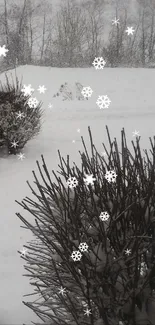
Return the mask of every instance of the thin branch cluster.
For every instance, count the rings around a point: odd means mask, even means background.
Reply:
[[[139,139],[136,139],[136,144],[132,142],[134,154],[129,151],[127,147],[124,128],[121,133],[121,153],[119,152],[116,139],[111,141],[108,128],[106,126],[109,143],[109,153],[103,143],[104,150],[107,156],[101,156],[97,151],[92,139],[92,135],[89,127],[91,150],[91,158],[82,137],[84,152],[80,152],[82,164],[81,170],[75,163],[71,169],[68,155],[66,162],[61,156],[59,150],[60,166],[59,176],[52,170],[57,183],[53,183],[42,155],[42,168],[37,160],[37,164],[41,180],[33,173],[37,190],[33,189],[27,181],[35,200],[26,197],[21,203],[16,201],[34,217],[33,223],[28,222],[19,212],[17,215],[27,228],[31,230],[36,239],[27,244],[28,253],[24,258],[26,262],[25,269],[35,289],[36,300],[32,302],[23,303],[34,311],[43,324],[58,325],[127,325],[155,324],[154,310],[155,304],[154,295],[155,283],[154,279],[155,269],[155,225],[154,205],[155,199],[155,140],[150,139],[151,147],[151,159],[146,149],[144,159],[140,151]],[[86,175],[93,175],[93,183],[89,184],[85,182]],[[115,180],[108,181],[107,173],[113,172],[116,176]]]

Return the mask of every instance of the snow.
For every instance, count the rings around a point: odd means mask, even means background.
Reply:
[[[86,144],[89,144],[88,127],[89,125],[92,131],[94,142],[99,152],[103,152],[102,143],[108,144],[105,125],[108,125],[112,141],[116,137],[119,144],[121,139],[121,128],[125,128],[128,146],[132,148],[131,141],[135,139],[132,134],[135,130],[139,131],[141,138],[141,148],[150,150],[149,137],[154,136],[155,100],[155,93],[154,89],[155,79],[155,70],[151,69],[140,69],[106,68],[96,71],[95,68],[81,69],[64,69],[30,66],[22,66],[17,68],[16,73],[19,80],[23,77],[23,84],[27,85],[31,84],[35,91],[32,96],[42,101],[44,110],[44,121],[40,135],[36,138],[29,142],[23,151],[25,158],[21,161],[16,156],[0,157],[0,200],[1,204],[0,235],[1,244],[0,253],[1,262],[0,273],[0,286],[1,290],[0,299],[0,324],[9,325],[18,324],[29,324],[37,319],[34,313],[29,310],[21,301],[33,301],[33,297],[23,297],[23,295],[31,293],[33,288],[30,286],[28,278],[22,275],[26,273],[23,267],[23,260],[17,252],[22,250],[24,244],[32,238],[32,234],[19,226],[23,225],[14,213],[19,212],[30,221],[33,220],[32,216],[24,211],[15,201],[15,199],[20,202],[26,196],[34,199],[26,182],[28,179],[32,186],[34,180],[31,170],[35,170],[39,176],[36,160],[41,161],[41,154],[43,154],[52,178],[52,170],[59,170],[58,165],[59,161],[57,152],[58,148],[65,159],[68,153],[70,156],[70,162],[75,161],[78,165],[80,162],[80,156],[79,151],[83,150],[81,139],[81,135],[83,136]],[[53,96],[64,82],[68,82],[73,88],[75,82],[79,82],[84,86],[92,87],[93,93],[91,97],[88,101],[63,101],[53,98]],[[101,109],[95,104],[99,95],[107,95],[111,101],[109,108],[105,109]],[[37,90],[39,86],[44,86],[48,89],[45,92],[40,94]],[[11,82],[11,73],[14,79],[15,73],[14,69],[7,73]],[[0,80],[5,82],[5,75],[1,74]],[[49,103],[52,103],[52,108],[48,108]],[[76,131],[80,128],[80,132]]]

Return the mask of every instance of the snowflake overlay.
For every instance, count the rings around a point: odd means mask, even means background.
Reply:
[[[103,58],[104,57],[95,57],[94,61],[92,62],[94,63],[92,63],[96,70],[101,69],[103,69],[106,63]]]
[[[24,85],[24,88],[20,89],[22,90],[20,91],[24,93],[24,96],[28,96],[32,94],[33,91],[34,93],[34,89],[32,87],[31,89],[31,84],[27,85],[29,86]]]
[[[107,221],[109,219],[110,215],[109,216],[108,212],[104,211],[106,212],[101,212],[100,216],[98,217],[103,221]]]
[[[24,118],[25,117],[24,112],[23,114],[20,110],[19,113],[16,113],[17,117],[17,119],[20,118],[21,120],[22,116]]]
[[[39,86],[38,91],[41,93],[45,93],[45,90],[47,90],[44,85],[43,86]]]
[[[69,177],[67,181],[68,186],[71,188],[73,188],[77,186],[78,185],[78,181],[77,181],[76,177]]]
[[[30,97],[27,103],[30,108],[36,108],[38,104],[38,100],[35,98],[31,97],[31,99]]]
[[[14,140],[15,141],[11,142],[12,145],[10,146],[16,148],[17,147],[19,142]]]
[[[87,177],[84,179],[85,184],[88,185],[90,184],[93,185],[93,182],[97,179],[93,177],[93,174],[87,175],[88,174],[84,175]]]
[[[140,136],[139,131],[134,130],[136,131],[132,132],[133,134],[133,136]]]
[[[127,27],[127,30],[125,31],[129,36],[131,34],[132,36],[134,31],[136,31],[132,28],[134,27]]]
[[[79,247],[78,247],[81,252],[87,252],[88,251],[88,247],[87,243],[83,242],[85,243],[80,243]]]
[[[83,87],[82,92],[81,90],[81,94],[85,97],[83,98],[88,98],[92,96],[93,90],[92,91],[91,87],[87,86],[89,87]]]
[[[0,45],[0,58],[3,54],[4,57],[6,57],[6,52],[10,51],[4,47],[7,47],[4,45],[1,47]]]
[[[115,25],[119,24],[119,19],[115,18],[116,19],[112,20],[112,25]]]
[[[25,157],[26,156],[22,153],[21,152],[18,156],[17,154],[18,158],[18,159],[23,160]]]
[[[114,183],[116,180],[117,175],[116,175],[115,171],[114,171],[110,170],[112,171],[107,171],[105,177],[105,178],[109,183],[112,182]]]
[[[27,251],[28,250],[24,248],[20,251],[21,255],[21,256],[25,256]]]
[[[59,291],[59,293],[63,295],[64,293],[65,295],[66,288],[63,288],[62,285]]]
[[[48,106],[48,108],[53,108],[53,104],[52,106],[51,102]]]
[[[101,151],[101,156],[106,156],[107,154],[104,150],[102,153]]]
[[[125,252],[126,255],[130,255],[131,253],[131,249],[126,249]]]
[[[97,102],[96,103],[99,107],[100,109],[104,108],[108,108],[111,102],[107,95],[102,95],[104,96],[99,96]]]
[[[82,256],[81,252],[79,251],[73,251],[71,255],[72,259],[75,261],[80,261]]]
[[[92,314],[90,309],[87,308],[85,311],[84,315],[90,316],[88,315]]]

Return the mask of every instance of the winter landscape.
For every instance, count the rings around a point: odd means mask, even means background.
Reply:
[[[60,163],[58,149],[64,159],[69,155],[71,167],[74,162],[80,167],[81,162],[80,152],[84,151],[81,137],[83,137],[88,151],[90,151],[90,141],[88,131],[90,126],[97,151],[106,159],[103,142],[109,152],[109,144],[106,129],[107,125],[113,142],[115,137],[121,149],[121,129],[125,129],[128,148],[133,152],[132,142],[136,145],[136,139],[140,137],[140,146],[144,157],[143,149],[151,150],[149,138],[155,137],[155,71],[154,67],[155,55],[155,8],[153,0],[145,1],[134,0],[130,1],[118,0],[113,2],[98,0],[67,0],[57,1],[27,0],[11,2],[0,0],[0,28],[1,32],[0,49],[0,82],[5,85],[7,76],[10,84],[15,83],[17,77],[23,88],[29,86],[33,88],[32,96],[42,103],[43,115],[41,119],[41,130],[37,136],[29,140],[21,150],[20,155],[12,154],[0,145],[0,200],[1,206],[0,229],[0,325],[29,325],[40,320],[31,309],[24,305],[23,301],[34,301],[33,296],[28,297],[33,291],[29,278],[23,275],[27,273],[24,267],[24,246],[33,239],[32,232],[26,229],[16,214],[18,212],[33,223],[32,215],[14,201],[20,202],[26,197],[33,199],[31,190],[28,186],[27,181],[33,186],[34,182],[33,171],[39,176],[37,165],[37,160],[42,166],[41,154],[45,159],[52,181],[56,182],[51,171],[58,172]],[[103,304],[99,309],[100,315],[83,322],[83,316],[77,317],[75,322],[67,323],[62,315],[62,324],[77,325],[127,325],[134,325],[148,324],[146,315],[140,313],[140,322],[131,323],[119,322],[104,322]],[[141,195],[148,194],[154,203],[153,189],[144,176],[142,180],[144,186],[139,188]],[[96,58],[102,58],[104,65],[97,69],[93,63]],[[145,213],[143,205],[142,210],[136,210],[137,218],[141,218]],[[123,207],[126,196],[130,196],[129,191],[121,198]],[[89,88],[89,95],[82,94],[83,88]],[[0,118],[4,118],[0,97]],[[154,310],[150,312],[149,319],[155,319]],[[48,322],[44,325],[55,325],[59,323]],[[131,177],[134,186],[139,182]],[[67,85],[66,91],[62,91],[63,85]],[[122,245],[118,255],[123,251]],[[104,105],[100,104],[104,97]],[[99,281],[96,275],[93,279]],[[104,302],[104,292],[101,297]],[[2,135],[0,126],[0,140]],[[49,255],[48,248],[45,255]],[[146,201],[146,210],[149,202]],[[10,107],[6,104],[6,110]],[[51,279],[53,274],[51,270]]]
[[[125,128],[129,148],[132,148],[131,141],[136,141],[133,132],[138,131],[141,138],[141,145],[143,149],[150,149],[149,136],[153,137],[155,134],[154,117],[155,119],[154,102],[154,91],[152,86],[155,82],[155,71],[152,69],[111,69],[95,70],[94,68],[82,69],[63,69],[29,66],[18,67],[16,73],[19,79],[23,76],[23,84],[28,85],[30,83],[35,90],[33,96],[42,101],[44,110],[44,122],[40,135],[35,139],[29,142],[23,151],[26,157],[22,161],[15,156],[1,157],[1,184],[0,188],[1,206],[1,217],[0,222],[1,236],[1,272],[0,283],[2,295],[0,295],[0,306],[1,324],[20,324],[24,323],[28,324],[36,318],[22,303],[23,295],[31,292],[31,288],[27,279],[22,276],[24,272],[22,260],[17,252],[22,249],[27,240],[31,239],[31,234],[20,228],[21,224],[14,213],[22,211],[14,200],[20,201],[26,196],[32,195],[26,183],[27,179],[33,184],[32,170],[37,171],[36,160],[41,161],[40,155],[43,154],[50,171],[57,170],[59,161],[57,152],[58,148],[65,159],[68,153],[71,161],[77,161],[80,165],[80,156],[78,151],[83,149],[80,136],[82,135],[89,146],[88,131],[88,126],[90,126],[98,151],[103,152],[102,142],[107,143],[107,138],[105,126],[108,125],[112,140],[115,136],[119,141],[121,138],[121,128]],[[90,86],[93,91],[92,97],[87,101],[65,101],[53,98],[62,83],[67,82],[74,87],[76,80],[85,86]],[[111,101],[109,108],[105,109],[99,109],[96,102],[99,95],[107,95]],[[47,89],[44,94],[40,94],[37,90],[40,85],[44,85]],[[11,75],[15,78],[15,70],[7,73],[11,81]],[[1,75],[0,81],[5,81],[5,76]],[[49,108],[49,104],[52,104],[52,108]]]

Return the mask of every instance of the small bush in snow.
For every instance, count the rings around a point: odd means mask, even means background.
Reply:
[[[41,119],[42,113],[41,106],[41,102],[32,102],[31,96],[25,96],[21,90],[22,88],[21,83],[19,86],[19,82],[16,76],[16,84],[10,84],[6,75],[6,81],[7,81],[5,86],[1,86],[0,95],[0,148],[5,146],[10,154],[15,154],[23,148],[27,142],[39,133],[41,126]]]
[[[107,157],[102,157],[97,151],[93,143],[92,136],[89,128],[92,156],[90,156],[82,137],[82,141],[86,151],[81,154],[82,164],[80,170],[76,164],[71,168],[68,156],[66,162],[59,153],[60,161],[60,175],[62,179],[53,172],[57,183],[52,182],[50,174],[43,158],[43,172],[38,161],[39,177],[33,172],[35,180],[36,191],[28,184],[34,196],[34,200],[26,198],[19,204],[35,218],[35,223],[29,222],[18,213],[16,214],[26,226],[35,235],[37,242],[26,245],[28,252],[24,258],[27,262],[26,269],[35,289],[36,298],[33,303],[25,303],[25,305],[32,309],[42,321],[34,324],[63,325],[155,325],[155,212],[155,147],[151,139],[152,153],[152,159],[145,150],[146,158],[142,158],[139,140],[133,145],[134,155],[128,150],[124,130],[122,130],[122,150],[118,149],[117,141],[112,142],[107,128],[110,149],[109,154],[104,144],[103,144]]]
[[[78,82],[76,82],[72,90],[70,86],[69,86],[67,82],[66,82],[60,86],[59,90],[56,94],[55,93],[53,97],[61,97],[63,101],[68,100],[85,100],[85,99],[81,93],[81,92],[83,88],[83,86]]]

